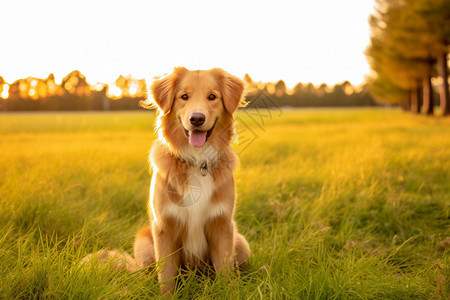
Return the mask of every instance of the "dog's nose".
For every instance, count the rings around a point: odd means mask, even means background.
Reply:
[[[202,113],[194,113],[190,114],[190,123],[195,126],[201,126],[205,121],[205,115]]]

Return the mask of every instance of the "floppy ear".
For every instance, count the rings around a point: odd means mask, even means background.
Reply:
[[[163,114],[167,114],[171,110],[175,95],[175,87],[181,76],[188,69],[179,67],[174,69],[173,73],[163,78],[154,81],[151,86],[151,92],[153,96],[153,103],[147,106],[159,109]]]
[[[244,88],[245,86],[243,81],[237,77],[230,74],[221,69],[215,68],[217,69],[212,69],[213,73],[216,73],[219,78],[221,85],[221,89],[223,101],[226,110],[230,113],[232,113],[236,111],[239,106],[245,106],[244,97]]]
[[[154,81],[151,86],[151,92],[153,96],[154,102],[161,111],[165,114],[169,112],[172,106],[174,98],[174,90],[175,86],[172,77],[174,76],[170,75],[164,78]]]

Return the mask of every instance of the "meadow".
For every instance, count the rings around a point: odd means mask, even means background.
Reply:
[[[239,138],[235,146],[242,163],[235,175],[238,195],[236,218],[239,229],[248,239],[253,253],[248,269],[223,276],[190,273],[179,277],[180,287],[174,297],[181,299],[449,299],[450,259],[450,119],[416,116],[393,109],[308,109],[303,110],[240,111],[237,116]],[[131,253],[135,231],[148,222],[146,211],[150,174],[147,159],[148,151],[155,137],[153,130],[154,111],[106,113],[13,113],[0,115],[0,279],[0,299],[136,299],[160,297],[155,274],[142,271],[127,273],[108,264],[79,265],[85,255],[99,250],[116,248]]]

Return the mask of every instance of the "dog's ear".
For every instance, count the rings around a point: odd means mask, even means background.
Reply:
[[[223,101],[226,110],[230,113],[234,113],[238,107],[245,106],[244,97],[244,93],[245,85],[243,81],[237,77],[232,75],[221,69],[217,68],[211,70],[218,78],[221,85],[221,89]]]
[[[156,80],[152,83],[151,88],[151,92],[154,100],[149,103],[144,102],[143,106],[147,108],[155,108],[160,110],[164,114],[169,113],[172,107],[175,95],[175,88],[180,78],[188,69],[181,67],[179,67],[174,69],[173,73],[165,77]]]

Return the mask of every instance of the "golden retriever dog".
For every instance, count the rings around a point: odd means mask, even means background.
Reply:
[[[239,232],[233,219],[236,197],[233,172],[238,163],[238,158],[230,144],[234,137],[233,114],[244,102],[244,82],[221,69],[202,70],[192,71],[181,67],[175,69],[172,74],[157,80],[151,86],[153,100],[147,100],[142,105],[156,108],[158,114],[156,127],[159,136],[152,146],[149,159],[153,173],[150,186],[149,209],[150,225],[143,228],[136,234],[134,250],[136,268],[144,268],[156,262],[160,263],[158,274],[162,294],[172,295],[175,287],[175,281],[179,268],[201,268],[208,265],[214,268],[215,272],[229,271],[236,266],[241,266],[250,256],[251,252],[247,241]]]

